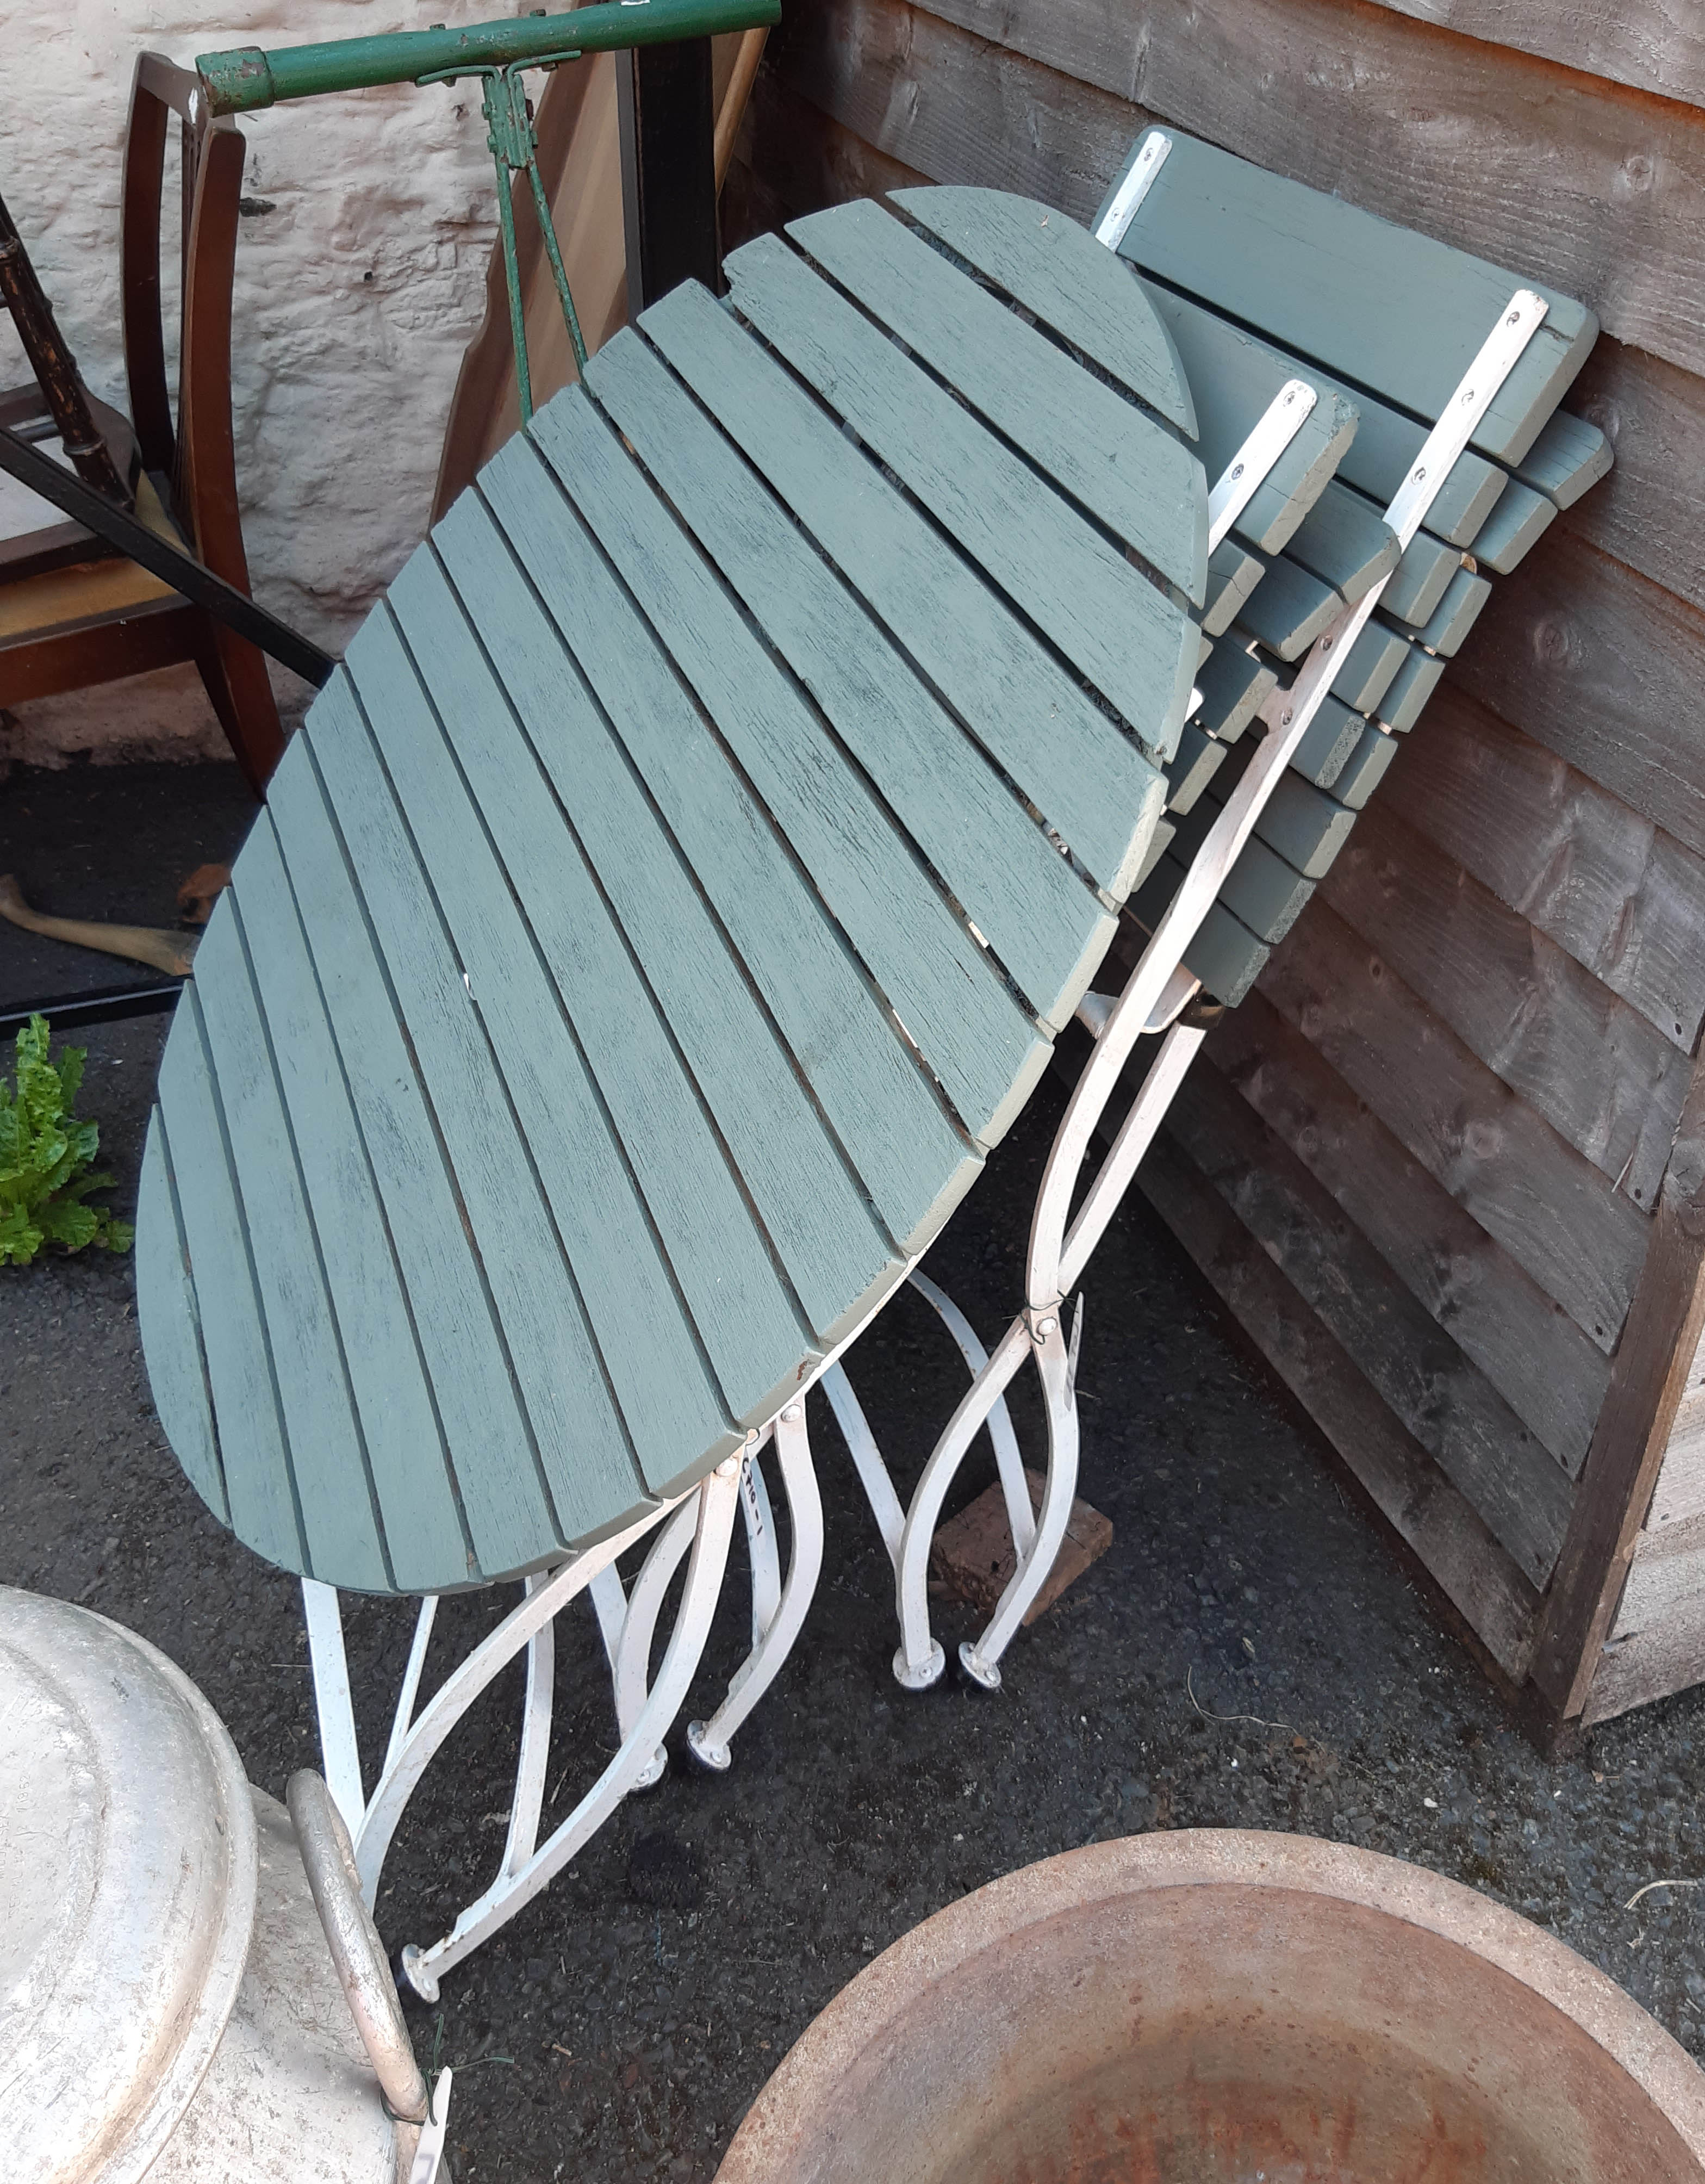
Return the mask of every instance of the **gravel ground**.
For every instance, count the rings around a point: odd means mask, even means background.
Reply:
[[[1005,1691],[902,1695],[886,1667],[893,1643],[887,1565],[826,1414],[812,1407],[829,1526],[825,1572],[803,1641],[721,1779],[697,1776],[680,1752],[661,1788],[627,1806],[567,1875],[414,2012],[418,2047],[458,2067],[453,2136],[464,2178],[708,2179],[745,2109],[792,2039],[872,1954],[958,1894],[1027,1862],[1084,1842],[1154,1828],[1225,1825],[1297,1830],[1404,1856],[1461,1880],[1547,1925],[1620,1981],[1688,2048],[1705,2059],[1704,1894],[1660,1889],[1624,1908],[1648,1880],[1705,1875],[1697,1752],[1705,1691],[1686,1695],[1596,1730],[1578,1755],[1548,1762],[1519,1736],[1426,1591],[1145,1206],[1131,1204],[1108,1238],[1087,1284],[1082,1492],[1114,1521],[1112,1549],[1010,1652]],[[80,1601],[138,1630],[187,1669],[228,1722],[253,1778],[274,1794],[315,1752],[295,1589],[229,1539],[184,1484],[154,1423],[138,1353],[130,1262],[92,1256],[0,1273],[0,1580]],[[202,858],[230,854],[247,818],[230,768],[18,774],[0,796],[0,864],[63,913],[169,921],[176,880]],[[518,1670],[440,1755],[396,1844],[378,1911],[388,1943],[430,1940],[499,1854],[519,1688]],[[930,1262],[986,1338],[1014,1305],[1027,1206],[1058,1109],[1051,1089],[1040,1095]],[[934,1322],[908,1296],[880,1319],[852,1363],[877,1435],[909,1479],[960,1384]],[[157,1020],[92,1029],[85,1109],[102,1121],[128,1210],[163,1022]],[[613,1742],[590,1618],[573,1614],[558,1635],[559,1715],[547,1816],[564,1814]],[[348,1617],[352,1672],[374,1758],[409,1635],[406,1609],[356,1602]],[[0,994],[112,983],[115,966],[0,931]],[[688,1711],[708,1713],[741,1648],[741,1587],[734,1579]],[[454,1600],[440,1616],[444,1661],[497,1619],[511,1594]],[[940,1618],[949,1647],[969,1624],[951,1608]],[[1020,1396],[1018,1429],[1033,1449],[1036,1416]]]

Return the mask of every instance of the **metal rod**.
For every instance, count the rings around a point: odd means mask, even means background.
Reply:
[[[83,526],[105,540],[250,643],[319,688],[329,679],[336,664],[334,659],[181,549],[171,543],[8,429],[0,426],[0,467]]]
[[[780,20],[780,0],[622,0],[622,4],[446,29],[342,40],[266,51],[253,47],[198,56],[195,66],[213,112],[217,115],[257,110],[280,101],[455,73],[506,67],[560,55],[620,50],[773,25]]]
[[[142,985],[116,986],[7,1006],[0,1009],[0,1040],[8,1039],[27,1027],[33,1015],[44,1017],[57,1032],[169,1011],[174,1006],[186,981],[175,979]]]

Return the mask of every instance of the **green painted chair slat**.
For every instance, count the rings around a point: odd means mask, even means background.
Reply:
[[[1518,478],[1534,490],[1545,493],[1561,510],[1567,510],[1612,468],[1613,451],[1604,434],[1598,428],[1567,412],[1558,411],[1551,417],[1525,455],[1513,465]]]
[[[1227,537],[1213,550],[1209,566],[1208,601],[1200,625],[1205,636],[1216,638],[1225,635],[1265,571],[1263,560],[1233,537]]]
[[[1347,604],[1353,604],[1397,566],[1402,549],[1378,510],[1361,495],[1330,479],[1286,545],[1286,556],[1330,585]]]
[[[135,1246],[137,1312],[155,1407],[169,1440],[191,1483],[224,1524],[231,1522],[214,1424],[198,1306],[165,1158],[164,1131],[157,1109],[151,1117],[145,1141],[139,1185]]]
[[[892,342],[814,274],[778,237],[763,236],[736,253],[725,267],[736,308],[854,430],[1077,671],[1087,677],[1152,750],[1169,756],[1187,704],[1197,644],[1194,622],[1078,518],[1066,503],[936,384],[915,370]]]
[[[1257,823],[1255,835],[1304,878],[1316,882],[1326,875],[1352,829],[1354,815],[1332,797],[1288,770],[1277,783]],[[1245,767],[1240,753],[1208,791],[1213,801],[1222,806]]]
[[[1440,605],[1454,576],[1463,566],[1462,553],[1421,530],[1410,543],[1379,601],[1381,613],[1414,629],[1424,626]]]
[[[978,1172],[981,1157],[960,1134],[796,861],[717,743],[650,632],[636,624],[615,576],[530,443],[513,440],[481,475],[481,492],[590,688],[615,756],[630,765],[758,991],[890,1231],[909,1256],[931,1239]],[[574,795],[581,749],[539,740],[559,797]],[[573,727],[572,678],[564,678],[563,721]]]
[[[538,600],[514,584],[502,535],[487,511],[469,496],[439,526],[434,542],[464,610],[481,632],[503,631],[489,655],[520,727],[491,749],[468,748],[487,709],[459,704],[442,715],[540,946],[556,975],[604,920],[598,904],[586,901],[595,878],[608,902],[614,946],[625,946],[647,988],[819,1340],[835,1340],[848,1304],[897,1279],[903,1261],[812,1099],[748,978],[577,675],[564,674],[562,644]],[[575,838],[588,872],[564,887],[546,835],[564,823],[551,808],[554,789],[570,827],[581,811],[596,816]],[[423,667],[431,649],[433,621],[456,618],[457,603],[406,600],[392,596]],[[604,1056],[589,1029],[585,1047],[594,1075],[636,1068],[616,1024],[614,1053]],[[657,1156],[636,1136],[629,1158],[638,1173]],[[632,1091],[618,1081],[604,1095],[614,1114]],[[653,1124],[675,1157],[680,1153],[666,1121]],[[671,1262],[683,1268],[679,1245],[669,1244]],[[623,1228],[601,1217],[605,1235]],[[623,1006],[649,1007],[641,995]]]
[[[435,1396],[430,1360],[420,1351],[429,1325],[418,1327],[397,1255],[410,1233],[403,1209],[394,1232],[375,1173],[375,1157],[352,1101],[351,1082],[338,1051],[269,816],[261,816],[235,861],[230,893],[249,943],[250,963],[311,1206],[318,1209],[318,1240],[371,1468],[392,1574],[401,1591],[425,1590],[480,1571],[458,1506],[456,1469],[445,1442],[446,1430],[459,1426],[459,1464],[479,1463],[492,1422],[489,1408],[469,1417],[453,1387]],[[375,1135],[383,1138],[383,1115],[375,1112]]]
[[[1331,685],[1331,694],[1364,716],[1373,713],[1406,659],[1408,647],[1403,637],[1376,618],[1370,619],[1346,656]]]
[[[1370,723],[1364,728],[1356,747],[1331,788],[1334,796],[1352,811],[1363,809],[1394,759],[1398,747],[1397,739]]]
[[[1191,810],[1225,756],[1227,747],[1187,722],[1180,733],[1179,749],[1168,769],[1169,793],[1168,812],[1180,816]]]
[[[1176,831],[1175,823],[1171,819],[1164,817],[1156,825],[1141,870],[1138,876],[1137,887],[1139,891],[1159,864]]]
[[[1114,916],[1054,849],[1045,833],[825,562],[801,549],[797,530],[784,510],[636,333],[618,334],[588,369],[587,383],[710,558],[753,614],[1051,1031],[1067,1023],[1113,935]]]
[[[1131,393],[1194,438],[1198,426],[1191,391],[1170,337],[1146,295],[1123,277],[1113,255],[1080,225],[1034,200],[950,185],[892,192],[892,202]]]
[[[1427,623],[1413,632],[1415,641],[1447,660],[1456,655],[1491,596],[1492,587],[1487,578],[1460,568],[1452,579],[1439,605]]]
[[[1327,693],[1306,730],[1290,762],[1292,771],[1322,790],[1331,787],[1354,750],[1367,724],[1364,719]]]
[[[1518,481],[1513,481],[1471,543],[1475,562],[1497,574],[1511,574],[1548,527],[1558,512],[1556,502]]]
[[[1218,900],[1263,942],[1275,944],[1287,933],[1313,890],[1311,883],[1257,834],[1249,838],[1219,889]],[[1190,814],[1180,818],[1168,855],[1181,864],[1194,859],[1221,808],[1213,791],[1226,779],[1225,771]]]
[[[1198,668],[1197,680],[1203,699],[1197,718],[1204,730],[1226,744],[1235,742],[1253,719],[1278,681],[1275,670],[1233,643],[1220,643]]]
[[[1286,663],[1297,660],[1343,612],[1343,603],[1330,587],[1283,554],[1268,562],[1261,577],[1238,610],[1239,636],[1253,638]]]
[[[1161,775],[958,555],[942,553],[930,526],[782,369],[701,288],[686,284],[643,315],[640,326],[990,754],[1115,900],[1126,894],[1163,800]]]
[[[868,200],[855,200],[789,224],[787,232],[813,260],[947,382],[948,385],[1069,493],[1198,605],[1203,601],[1208,537],[1207,483],[1202,464],[1166,428],[1109,388],[951,265],[942,255]]]
[[[351,648],[347,661],[389,777],[427,870],[498,1078],[493,1102],[507,1099],[547,1206],[561,1265],[537,1273],[574,1300],[564,1377],[588,1446],[620,1446],[611,1396],[647,1488],[664,1490],[686,1450],[732,1441],[735,1418],[775,1383],[801,1335],[745,1206],[576,848],[526,755],[509,710],[430,555],[421,549],[391,588],[401,634],[375,615]],[[575,1510],[576,1537],[627,1515],[636,1482],[604,1455],[582,1490],[591,1515]],[[741,1311],[704,1267],[706,1235],[717,1218],[730,1219],[725,1271],[750,1291]],[[518,835],[511,816],[530,796],[536,827]]]
[[[1413,727],[1442,676],[1446,661],[1413,645],[1376,709],[1379,720],[1389,729],[1403,733]]]
[[[810,874],[819,894],[915,1040],[975,1141],[997,1143],[1045,1067],[1048,1045],[1010,995],[990,959],[965,930],[869,789],[821,730],[803,698],[786,677],[580,388],[572,387],[538,416],[533,432],[537,443]]]
[[[1222,901],[1213,902],[1193,938],[1187,956],[1188,967],[1210,995],[1232,1006],[1244,998],[1270,958],[1272,949],[1247,929]],[[1161,859],[1131,901],[1131,912],[1142,928],[1152,933],[1186,877],[1186,866],[1169,853]]]
[[[1263,552],[1276,553],[1285,546],[1349,453],[1359,428],[1358,400],[1322,382],[1316,373],[1188,298],[1157,285],[1134,282],[1148,296],[1176,343],[1197,400],[1199,454],[1210,481],[1223,476],[1252,431],[1288,382],[1297,377],[1316,390],[1317,402],[1239,516],[1236,532]]]
[[[1142,269],[1236,315],[1241,320],[1430,421],[1447,405],[1512,295],[1519,287],[1536,288],[1548,304],[1548,315],[1487,410],[1472,443],[1483,454],[1515,465],[1530,448],[1588,354],[1598,329],[1593,314],[1566,295],[1169,129],[1171,146],[1119,248]]]
[[[253,1247],[251,1254],[308,1553],[316,1575],[362,1591],[388,1591],[394,1582],[380,1532],[364,1438],[355,1413],[341,1340],[325,1280],[320,1251],[233,907],[228,898],[219,901],[197,950],[196,993],[228,1147]],[[342,1207],[327,1207],[321,1216],[342,1219]]]
[[[289,1567],[307,1567],[288,1446],[269,1359],[244,1207],[231,1172],[214,1084],[207,1058],[193,983],[190,983],[175,1013],[161,1062],[157,1127],[173,1178],[204,1340],[225,1487],[233,1530],[269,1558]]]
[[[1429,428],[1362,388],[1346,386],[1319,365],[1258,337],[1189,297],[1156,285],[1140,283],[1160,307],[1191,367],[1207,387],[1225,387],[1224,402],[1237,389],[1238,398],[1219,420],[1216,448],[1225,447],[1241,415],[1251,423],[1289,377],[1300,377],[1316,390],[1323,417],[1348,422],[1349,431],[1333,429],[1334,459],[1320,473],[1354,488],[1373,502],[1376,514],[1389,505],[1421,450]],[[1458,458],[1427,511],[1428,527],[1452,543],[1467,544],[1508,484],[1508,473],[1470,449]],[[1278,514],[1283,503],[1256,496],[1247,522],[1258,526]],[[1299,459],[1288,452],[1275,476],[1288,502]],[[1313,467],[1322,426],[1312,421],[1308,463]],[[1280,531],[1268,551],[1286,544],[1289,532]],[[1219,474],[1205,448],[1202,459],[1211,477]],[[1248,534],[1258,547],[1267,544],[1252,528]]]
[[[414,1006],[433,976],[430,961],[417,972],[414,950],[443,940],[406,843],[399,881],[365,861],[358,892],[351,870],[366,843],[351,813],[347,833],[332,820],[310,738],[319,727],[330,745],[368,740],[347,682],[340,675],[321,694],[268,787],[269,807],[398,1253],[445,1426],[480,1577],[494,1580],[538,1561],[542,1541],[570,1544],[545,1495],[503,1306],[515,1285],[502,1184],[520,1165],[519,1147],[497,1142],[507,1118],[480,1112],[492,1086],[476,1056],[466,1059],[467,1093],[450,1099],[435,1063],[441,1044],[431,1020],[453,1006],[450,995]],[[422,929],[412,944],[385,899],[413,875],[413,913]],[[469,1178],[459,1171],[464,1143],[487,1133],[495,1142],[490,1152],[475,1142]],[[530,1190],[516,1214],[525,1234],[538,1225]],[[376,954],[374,931],[382,922],[393,949]],[[486,1178],[487,1160],[501,1162],[497,1179]],[[530,1312],[519,1330],[528,1340]]]

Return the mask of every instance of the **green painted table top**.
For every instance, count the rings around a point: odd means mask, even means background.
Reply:
[[[1207,485],[1185,437],[1195,418],[1169,334],[1126,269],[1057,213],[987,192],[908,192],[911,226],[868,204],[820,214],[730,259],[730,308],[687,286],[652,309],[497,456],[410,560],[289,747],[213,919],[169,1036],[145,1161],[136,1242],[142,1333],[159,1415],[187,1475],[224,1522],[270,1562],[346,1587],[423,1593],[517,1574],[627,1523],[734,1451],[867,1318],[938,1231],[1027,1097],[1102,956],[1155,829],[1199,651]]]

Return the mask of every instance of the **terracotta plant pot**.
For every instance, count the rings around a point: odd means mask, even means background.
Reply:
[[[1243,1831],[1178,1831],[1087,1847],[990,1884],[924,1923],[874,1961],[814,2021],[757,2099],[717,2174],[723,2184],[1696,2184],[1705,2173],[1705,2074],[1614,1984],[1549,1935],[1466,1888],[1400,1861],[1311,1839]]]

